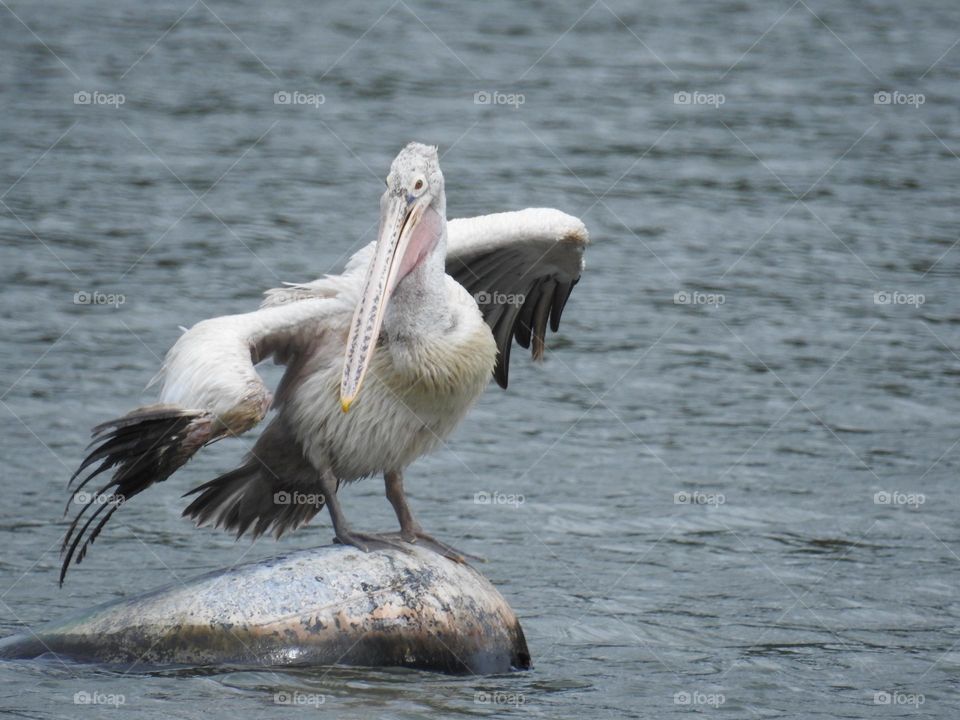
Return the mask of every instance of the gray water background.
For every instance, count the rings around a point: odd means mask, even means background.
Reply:
[[[594,240],[583,276],[542,367],[515,351],[509,392],[491,387],[445,449],[409,468],[408,489],[424,524],[440,537],[490,559],[482,568],[520,614],[536,665],[532,672],[487,678],[363,670],[115,672],[50,663],[0,665],[0,707],[18,717],[286,717],[315,711],[331,717],[667,718],[696,712],[725,718],[955,716],[958,711],[958,469],[960,352],[957,203],[960,7],[951,2],[780,2],[378,3],[171,1],[132,3],[3,0],[0,17],[0,631],[19,632],[74,610],[220,567],[330,541],[326,516],[281,541],[240,542],[181,520],[181,492],[235,465],[247,442],[219,442],[176,477],[125,506],[61,591],[56,584],[66,479],[81,458],[89,427],[154,397],[141,391],[184,324],[256,307],[263,289],[339,270],[348,254],[373,238],[383,177],[394,154],[411,138],[440,145],[451,217],[533,206],[554,206],[584,218]],[[373,479],[344,490],[345,510],[367,528],[390,528],[395,521]],[[76,692],[123,695],[121,709],[74,704]],[[274,703],[277,691],[301,691],[323,706],[301,710]],[[322,106],[274,104],[278,91],[323,94]],[[124,296],[120,306],[74,304],[78,291]],[[123,105],[74,104],[82,91],[124,95]],[[522,496],[522,504],[476,504],[483,492]]]

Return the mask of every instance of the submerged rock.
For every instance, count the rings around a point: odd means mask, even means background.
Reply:
[[[408,551],[386,549],[365,553],[350,547],[335,545],[293,553],[208,574],[121,601],[107,603],[25,634],[0,639],[0,659],[56,657],[78,661],[134,666],[227,664],[260,666],[325,665],[403,666],[445,672],[497,673],[530,667],[530,656],[518,618],[498,591],[478,571],[415,545]]]

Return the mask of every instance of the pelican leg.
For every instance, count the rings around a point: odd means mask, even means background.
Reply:
[[[364,552],[369,552],[376,549],[390,548],[404,550],[403,543],[384,535],[356,532],[351,529],[342,510],[337,496],[338,482],[334,476],[328,470],[321,473],[320,484],[335,532],[335,542],[357,548]]]
[[[401,527],[400,537],[409,544],[418,542],[453,561],[466,564],[467,558],[483,562],[482,558],[462,552],[451,546],[436,539],[424,531],[422,527],[414,517],[407,501],[403,485],[403,477],[401,471],[389,471],[384,474],[385,488],[387,498],[393,507]]]

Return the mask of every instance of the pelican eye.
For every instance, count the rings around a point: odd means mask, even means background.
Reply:
[[[422,189],[424,184],[422,179],[418,179],[415,184],[414,186],[414,190],[418,191]]]

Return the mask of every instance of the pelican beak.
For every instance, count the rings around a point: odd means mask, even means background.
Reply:
[[[340,399],[342,410],[347,412],[359,391],[376,347],[388,301],[398,282],[417,265],[432,248],[440,231],[440,219],[438,213],[430,207],[431,197],[428,191],[417,197],[388,190],[381,199],[381,220],[374,256],[367,272],[361,297],[354,313],[347,341],[345,361],[340,388]]]

